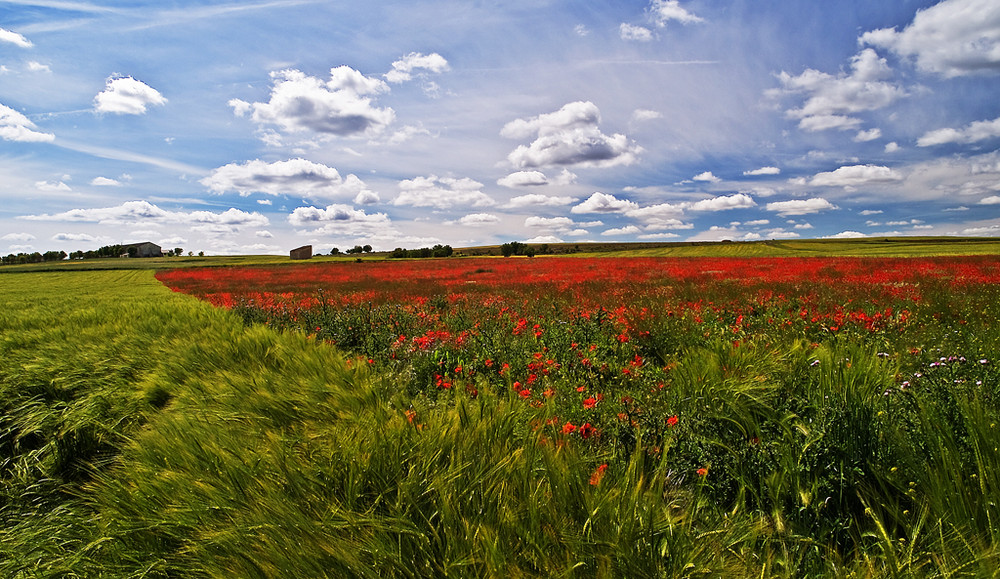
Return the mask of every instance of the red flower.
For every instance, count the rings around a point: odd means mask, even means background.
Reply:
[[[667,418],[666,422],[668,427],[672,427],[676,425],[677,424],[679,420],[677,415],[674,415]]]
[[[520,397],[525,398],[530,398],[531,396],[531,391],[528,389],[524,389],[519,392]]]
[[[597,402],[594,397],[589,397],[583,401],[583,405],[584,409],[592,409],[595,405],[596,407]]]
[[[581,438],[586,439],[590,437],[595,434],[596,430],[588,423],[586,423],[580,427],[579,431]]]
[[[577,427],[570,422],[568,421],[562,428],[561,430],[563,434],[570,434],[578,429],[577,428]]]
[[[709,470],[705,467],[701,467],[703,468],[699,468],[696,472],[698,476],[703,476],[701,477],[707,476]]]
[[[589,481],[590,485],[594,486],[598,486],[600,483],[608,467],[609,466],[605,463],[597,467],[597,468],[592,474]]]

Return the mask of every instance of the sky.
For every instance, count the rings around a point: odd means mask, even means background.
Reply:
[[[456,248],[509,242],[554,243],[789,239],[925,235],[1000,236],[1000,3],[995,0],[826,0],[608,0],[424,0],[352,2],[324,0],[162,1],[0,0],[0,254],[80,250],[144,241],[210,255],[281,254],[310,243],[318,254],[365,244],[381,250],[448,244]]]

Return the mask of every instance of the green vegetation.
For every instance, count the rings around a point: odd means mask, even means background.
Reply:
[[[891,327],[800,335],[770,325],[766,308],[747,312],[739,344],[733,343],[730,312],[666,320],[632,329],[656,338],[645,356],[670,366],[664,390],[653,397],[630,392],[644,414],[631,417],[612,385],[627,383],[616,366],[601,379],[605,398],[595,409],[611,425],[620,409],[647,429],[627,426],[590,437],[563,431],[567,417],[578,425],[590,414],[567,415],[552,404],[529,404],[517,391],[463,374],[467,388],[421,390],[400,386],[410,367],[344,355],[306,333],[245,324],[236,314],[167,290],[146,270],[66,271],[0,274],[0,577],[615,577],[990,576],[1000,565],[1000,327],[1000,296],[995,285],[952,287],[946,282],[924,284],[902,334]],[[558,327],[586,335],[609,352],[625,344],[603,330],[601,318],[558,320],[550,303],[541,303],[552,350],[576,348],[558,341]],[[119,260],[116,264],[222,265],[225,258],[175,258],[168,260]],[[441,297],[427,303],[449,319],[473,314]],[[367,314],[360,308],[328,332],[356,329]],[[555,391],[575,390],[576,381],[551,383]]]

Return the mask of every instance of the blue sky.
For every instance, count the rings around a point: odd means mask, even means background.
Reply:
[[[378,249],[448,244],[457,247],[519,241],[543,242],[737,240],[905,235],[1000,235],[1000,4],[993,0],[916,1],[658,0],[583,3],[557,0],[356,2],[269,0],[244,2],[19,0],[0,3],[0,253],[84,249],[143,240],[209,254],[281,253],[308,243],[318,252],[369,244]]]

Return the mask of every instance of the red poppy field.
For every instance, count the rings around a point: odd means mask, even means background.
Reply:
[[[156,274],[165,285],[232,311],[246,323],[300,334],[333,346],[389,384],[397,414],[420,435],[437,414],[485,396],[517,409],[516,437],[580,456],[574,470],[593,488],[644,488],[673,489],[712,505],[712,513],[753,514],[771,537],[794,537],[797,555],[784,569],[792,575],[868,565],[876,575],[890,568],[872,558],[893,555],[899,571],[947,570],[994,560],[1000,499],[1000,459],[991,445],[1000,446],[1000,376],[993,365],[1000,339],[1000,259],[990,257],[888,258],[505,258],[343,262],[266,267],[177,269]],[[973,537],[962,554],[941,555],[959,537]]]

